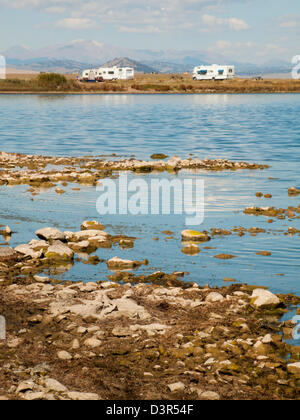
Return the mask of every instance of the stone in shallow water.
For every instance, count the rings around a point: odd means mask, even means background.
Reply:
[[[84,221],[81,226],[81,229],[82,231],[87,230],[98,230],[102,231],[105,227],[98,222],[96,221]]]
[[[206,242],[211,240],[210,236],[204,233],[192,230],[183,230],[181,234],[184,241]]]
[[[288,194],[291,195],[298,195],[300,194],[300,190],[298,188],[294,187],[290,187],[288,190]]]
[[[194,244],[191,244],[186,246],[180,251],[183,253],[189,255],[195,255],[201,252],[198,246]]]
[[[43,253],[43,251],[36,251],[31,248],[28,244],[21,244],[15,248],[15,252],[16,251],[26,257],[29,257],[33,259],[37,259],[41,257]]]
[[[46,259],[55,260],[66,261],[73,260],[74,256],[74,252],[67,246],[60,242],[57,242],[50,246],[45,254]]]
[[[138,267],[142,265],[147,265],[147,260],[141,261],[143,262],[128,260],[124,260],[117,257],[115,257],[106,262],[109,269],[127,269],[134,268]]]
[[[64,241],[65,239],[65,234],[57,229],[49,227],[47,228],[46,228],[38,230],[35,232],[36,234],[40,239],[49,241],[50,240],[59,240]]]

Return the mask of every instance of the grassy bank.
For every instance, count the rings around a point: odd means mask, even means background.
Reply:
[[[137,93],[167,93],[165,94],[187,93],[284,93],[288,92],[293,93],[300,93],[300,80],[284,79],[268,79],[264,80],[242,79],[238,79],[227,81],[193,81],[191,75],[136,75],[135,80],[120,81],[97,83],[82,83],[77,81],[73,75],[66,76],[57,74],[42,74],[38,75],[30,75],[10,76],[5,80],[0,80],[0,93]]]

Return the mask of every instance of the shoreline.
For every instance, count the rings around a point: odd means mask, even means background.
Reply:
[[[196,94],[263,94],[296,93],[300,93],[300,80],[288,79],[265,79],[261,80],[236,78],[232,80],[216,81],[197,81],[193,80],[191,75],[187,74],[138,74],[134,80],[128,80],[108,81],[100,83],[84,83],[76,80],[74,75],[50,74],[48,75],[40,74],[38,75],[24,75],[23,78],[15,78],[12,76],[0,81],[0,94],[46,94],[59,95],[63,94],[70,95],[81,94],[85,95],[90,94],[119,94],[136,95],[145,94],[149,95],[158,94],[174,95],[183,94],[189,95]]]
[[[178,271],[172,273],[156,272],[147,276],[134,274],[137,267],[148,264],[148,260],[140,261],[123,260],[117,257],[106,261],[93,254],[99,248],[112,249],[111,258],[118,253],[117,244],[121,249],[134,247],[136,238],[110,235],[100,223],[95,221],[83,221],[78,232],[62,232],[55,228],[45,227],[36,231],[37,238],[13,248],[0,245],[0,314],[6,318],[6,340],[0,340],[0,400],[264,400],[290,400],[299,398],[300,378],[300,348],[286,343],[292,338],[295,325],[290,320],[282,321],[282,317],[293,310],[300,314],[300,297],[293,294],[273,294],[263,287],[238,283],[221,287],[200,286],[184,279],[186,273]],[[0,152],[0,184],[5,186],[28,184],[33,195],[42,187],[51,188],[71,182],[93,185],[103,178],[116,176],[115,172],[124,170],[140,173],[168,171],[175,173],[184,169],[200,168],[207,171],[264,170],[268,166],[252,163],[223,160],[184,159],[153,154],[153,161],[143,161],[135,159],[108,160],[108,156],[96,157],[53,157]],[[47,274],[54,268],[68,267],[81,252],[89,254],[88,264],[106,263],[112,276],[98,275],[95,282],[62,282]],[[271,210],[273,218],[291,210],[250,207],[244,210],[248,214],[264,214]],[[15,234],[7,226],[1,233],[4,237]],[[211,234],[226,234],[227,232],[216,229]],[[47,170],[48,165],[55,165],[56,169]]]
[[[196,284],[188,288],[139,284],[135,285],[110,282],[58,284],[45,277],[28,277],[16,282],[3,280],[0,289],[0,313],[5,313],[7,320],[7,341],[0,341],[0,356],[3,366],[0,372],[0,399],[19,400],[118,400],[122,399],[145,400],[151,399],[166,400],[226,400],[297,399],[300,379],[299,347],[291,347],[282,338],[288,339],[293,327],[290,321],[280,322],[286,306],[292,304],[300,304],[300,299],[289,295],[274,295],[262,288],[242,284],[220,288],[200,287]],[[252,299],[257,293],[260,299]]]
[[[232,91],[210,91],[212,90],[197,92],[158,92],[149,92],[147,91],[133,92],[116,91],[112,92],[92,92],[88,91],[78,92],[55,92],[51,91],[45,92],[33,92],[11,91],[6,92],[4,91],[0,91],[0,95],[48,95],[69,96],[96,95],[101,95],[99,96],[108,95],[171,95],[186,95],[190,96],[201,95],[222,95],[226,94],[231,95],[256,95],[260,94],[263,95],[267,94],[269,95],[280,94],[284,95],[289,94],[300,94],[300,87],[298,91],[286,90],[288,91],[256,91],[252,92]]]

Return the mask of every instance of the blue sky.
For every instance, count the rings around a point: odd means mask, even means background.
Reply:
[[[272,59],[291,60],[292,56],[300,54],[300,0],[142,0],[0,0],[1,16],[0,35],[0,51],[15,45],[24,45],[34,48],[67,42],[77,39],[86,39],[95,40],[101,43],[130,48],[153,49],[195,49],[219,52],[238,60],[262,62]]]

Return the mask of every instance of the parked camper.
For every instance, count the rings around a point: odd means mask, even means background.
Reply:
[[[103,78],[103,80],[133,80],[134,78],[134,70],[133,68],[125,67],[117,67],[105,68],[103,67],[98,69],[98,72],[99,76]]]
[[[207,66],[199,66],[194,68],[193,75],[193,79],[196,80],[220,80],[233,79],[235,76],[235,66],[221,65],[213,64],[215,65]]]
[[[95,82],[119,80],[134,80],[134,69],[127,67],[114,67],[101,67],[97,69],[88,69],[83,71],[82,76],[82,80],[88,82]]]

